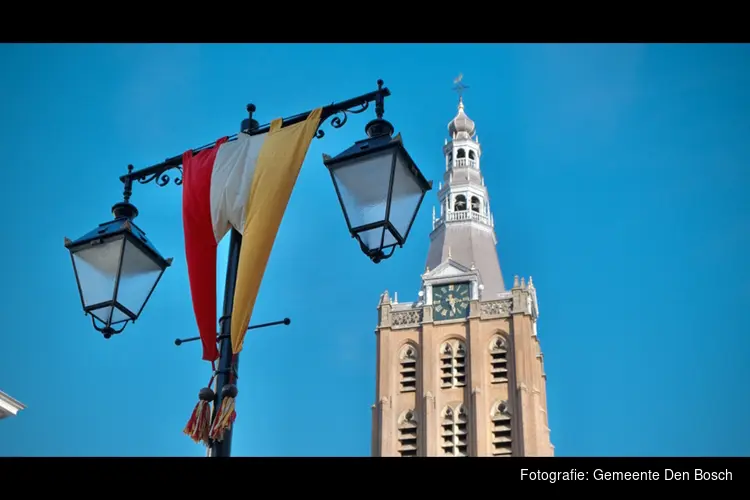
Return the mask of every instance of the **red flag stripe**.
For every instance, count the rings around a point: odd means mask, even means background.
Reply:
[[[216,146],[201,151],[194,155],[191,150],[183,154],[183,223],[187,265],[193,306],[203,347],[203,360],[214,361],[219,357],[216,342],[216,266],[218,242],[216,240],[212,224],[210,195],[212,174],[218,148],[229,139],[225,137],[216,142]]]

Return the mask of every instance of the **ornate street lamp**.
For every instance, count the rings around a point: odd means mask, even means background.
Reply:
[[[166,268],[171,265],[172,259],[165,259],[148,240],[144,232],[132,222],[138,214],[136,207],[129,203],[127,193],[126,200],[112,207],[114,220],[106,222],[74,241],[66,238],[65,245],[70,252],[80,296],[85,314],[91,315],[93,327],[107,338],[123,331],[128,322],[136,322]]]
[[[377,118],[366,126],[367,138],[334,158],[326,157],[324,162],[329,169],[351,234],[358,239],[363,250],[375,263],[391,256],[396,246],[404,244],[426,191],[431,189],[432,183],[425,180],[403,146],[400,136],[392,137],[394,127],[383,119],[384,98],[391,94],[378,79],[378,90],[324,107],[321,112],[320,125],[329,120],[332,127],[341,128],[347,121],[347,116],[364,112],[375,101]],[[129,201],[134,183],[146,184],[152,182],[162,187],[171,183],[182,185],[181,177],[170,178],[168,171],[175,169],[182,173],[183,154],[179,154],[155,165],[136,171],[130,165],[127,173],[119,178],[124,186],[124,200],[113,207],[114,220],[104,223],[74,242],[65,238],[65,246],[70,252],[84,312],[91,315],[93,326],[107,338],[122,331],[128,323],[137,319],[172,259],[165,259],[147,239],[144,232],[132,222],[139,212]],[[229,247],[224,302],[217,340],[220,344],[219,361],[215,374],[217,387],[224,388],[235,383],[238,367],[238,357],[232,353],[230,328],[234,293],[242,235],[232,229]],[[215,457],[231,455],[231,426],[220,440],[211,440],[209,456]],[[249,118],[243,121],[240,134],[256,135],[268,133],[271,125],[260,126],[253,118],[255,106],[248,105]],[[302,122],[309,117],[310,111],[282,119],[282,127]],[[290,322],[286,320],[254,326],[257,328]],[[200,337],[176,340],[177,346]],[[193,154],[216,145],[210,144],[193,150]],[[318,128],[316,138],[322,138],[326,133]],[[214,419],[217,413],[218,400],[214,400]]]
[[[383,118],[382,97],[376,101],[376,119],[367,124],[366,131],[368,138],[357,142],[353,146],[336,156],[323,155],[325,165],[330,173],[350,234],[357,239],[363,252],[376,264],[390,257],[397,246],[401,247],[405,243],[426,192],[432,188],[432,182],[426,180],[406,150],[400,136],[392,137],[395,128]],[[379,79],[379,88],[384,83]]]

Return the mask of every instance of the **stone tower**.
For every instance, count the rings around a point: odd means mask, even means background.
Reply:
[[[516,277],[510,291],[505,288],[496,248],[496,238],[489,196],[480,167],[482,153],[474,122],[466,115],[463,99],[459,97],[458,112],[448,126],[449,138],[444,143],[445,175],[438,192],[439,214],[433,207],[433,231],[421,288],[416,302],[400,303],[386,292],[382,294],[378,305],[376,402],[373,406],[372,456],[553,456],[547,417],[546,378],[537,329],[538,305],[533,282]]]

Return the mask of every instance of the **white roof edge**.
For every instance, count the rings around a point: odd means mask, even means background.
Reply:
[[[8,409],[14,414],[21,410],[26,409],[25,405],[13,398],[8,395],[2,391],[0,391],[0,406],[9,407]]]

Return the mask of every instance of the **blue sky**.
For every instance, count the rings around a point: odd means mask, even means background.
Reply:
[[[394,93],[386,102],[386,115],[427,177],[438,181],[444,167],[441,148],[457,104],[451,81],[462,71],[468,86],[465,111],[476,121],[483,150],[483,170],[492,198],[500,259],[507,284],[514,274],[533,275],[541,307],[539,332],[545,354],[552,438],[558,455],[750,455],[750,399],[746,396],[750,373],[750,329],[742,312],[750,303],[748,168],[750,148],[750,47],[713,45],[105,45],[4,45],[0,46],[0,111],[5,125],[0,141],[4,159],[1,206],[5,241],[0,268],[6,286],[0,287],[0,388],[29,406],[16,418],[0,421],[0,455],[202,456],[205,451],[180,432],[211,373],[196,343],[175,348],[173,338],[197,335],[188,289],[181,221],[181,187],[136,186],[132,200],[142,212],[137,221],[164,255],[175,258],[139,321],[113,340],[103,340],[83,315],[63,237],[75,238],[109,218],[109,208],[122,196],[118,177],[130,162],[139,169],[236,131],[248,102],[255,102],[261,123],[371,91],[380,77]],[[370,454],[370,406],[374,401],[376,303],[382,290],[397,291],[402,301],[415,299],[426,256],[435,193],[430,193],[406,246],[381,265],[370,264],[349,236],[320,154],[336,154],[361,137],[369,116],[354,116],[342,130],[325,127],[326,139],[313,141],[279,233],[254,313],[253,323],[292,317],[293,325],[249,332],[241,359],[234,455],[330,456]],[[220,245],[219,277],[223,276],[228,238]]]

